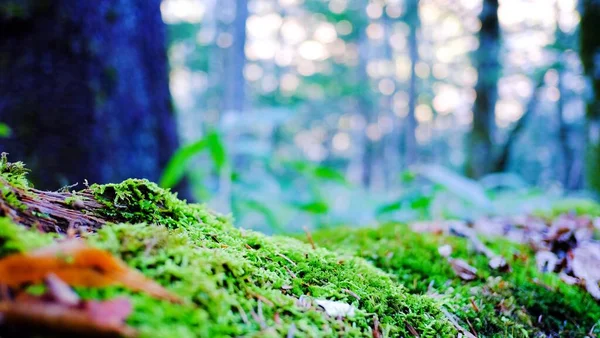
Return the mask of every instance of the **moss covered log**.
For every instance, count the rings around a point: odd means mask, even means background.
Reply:
[[[454,337],[458,335],[531,337],[552,336],[581,337],[589,333],[600,333],[594,326],[600,316],[600,306],[582,288],[567,285],[553,275],[537,273],[526,248],[502,241],[492,242],[493,249],[509,258],[513,272],[493,273],[486,266],[488,260],[470,251],[464,239],[437,235],[412,233],[408,227],[391,224],[376,228],[323,230],[312,234],[318,248],[293,238],[281,236],[271,237],[252,231],[235,228],[229,218],[214,213],[202,205],[185,203],[169,192],[147,181],[131,179],[118,184],[93,185],[79,192],[44,192],[33,189],[26,183],[24,165],[3,160],[0,166],[0,257],[41,247],[66,236],[80,236],[93,246],[107,250],[185,300],[182,305],[171,303],[119,287],[75,289],[83,299],[103,300],[120,296],[132,300],[133,312],[126,321],[144,337],[218,337],[233,336],[256,337]],[[460,281],[436,249],[443,244],[452,244],[456,255],[478,268],[478,279],[470,282]],[[336,301],[354,307],[353,315],[332,315],[316,304],[323,300]]]
[[[456,336],[456,330],[443,313],[435,300],[426,296],[412,295],[391,277],[362,259],[322,249],[313,250],[311,246],[287,237],[270,237],[254,232],[234,228],[228,218],[215,214],[202,205],[187,204],[168,192],[145,180],[128,180],[120,184],[94,185],[75,195],[84,197],[84,204],[75,205],[71,193],[53,193],[51,198],[26,186],[22,177],[22,166],[4,163],[2,170],[3,191],[10,191],[3,199],[2,218],[0,222],[0,254],[31,250],[53,241],[70,227],[93,245],[108,250],[186,300],[184,304],[173,304],[120,288],[78,289],[79,296],[90,299],[105,299],[124,295],[134,303],[134,311],[127,323],[147,337],[292,336],[324,337],[329,336],[409,336],[415,329],[422,337]],[[354,316],[338,317],[329,316],[311,302],[299,304],[300,297],[307,299],[334,300],[354,305]],[[38,218],[42,223],[51,220],[61,225],[55,228],[41,227],[31,215],[44,214]],[[68,210],[86,215],[75,223],[70,222]]]

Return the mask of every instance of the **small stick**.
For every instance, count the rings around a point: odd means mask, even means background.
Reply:
[[[469,300],[472,306],[476,312],[480,312],[480,310],[478,306],[476,305],[475,301],[471,298],[469,298]]]
[[[347,289],[343,289],[340,291],[342,291],[350,295],[355,298],[356,298],[359,302],[361,298],[355,293]]]
[[[468,319],[468,317],[466,320],[471,330],[471,333],[477,337],[478,335],[476,331]]]
[[[286,256],[280,253],[277,253],[275,254],[283,258],[287,261],[294,266],[296,266],[296,263]]]
[[[316,246],[310,233],[307,227],[303,227],[304,231],[306,234],[308,242],[310,243],[314,251],[315,249],[316,251]]]

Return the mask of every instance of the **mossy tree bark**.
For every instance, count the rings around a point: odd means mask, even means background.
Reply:
[[[26,161],[33,170],[32,179],[38,188],[53,189],[84,180],[101,183],[139,177],[157,181],[162,170],[178,143],[174,115],[168,87],[168,75],[165,45],[165,31],[160,12],[160,0],[54,1],[28,1],[2,0],[0,6],[0,120],[13,129],[12,138],[0,140],[0,150],[11,153],[11,159]]]
[[[600,21],[600,1],[596,0],[583,0],[583,4],[581,20],[581,46],[580,53],[586,75],[591,79],[593,93],[586,107],[587,127],[587,154],[586,159],[587,183],[589,187],[597,192],[600,192],[600,177],[597,172],[600,168],[600,36],[597,31],[597,26]]]
[[[500,29],[498,17],[498,0],[484,0],[482,10],[479,17],[482,24],[479,34],[479,46],[474,55],[474,61],[477,67],[478,77],[476,88],[476,97],[473,112],[473,125],[469,140],[469,157],[467,165],[467,174],[472,177],[479,178],[493,170],[493,161],[491,156],[493,149],[493,139],[495,120],[495,107],[497,99],[497,83],[500,72],[499,54],[500,48]]]

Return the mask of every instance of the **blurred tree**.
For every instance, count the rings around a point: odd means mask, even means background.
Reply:
[[[580,53],[585,72],[591,81],[592,94],[589,100],[586,108],[587,126],[587,154],[586,158],[587,164],[587,182],[590,188],[598,192],[600,191],[600,175],[598,175],[600,168],[600,56],[600,35],[597,30],[600,19],[600,2],[593,0],[583,0],[583,4],[580,29],[581,43]]]
[[[417,102],[418,90],[418,78],[416,72],[416,65],[419,61],[418,42],[417,33],[420,27],[419,8],[417,1],[408,1],[405,19],[410,28],[408,39],[408,47],[410,60],[411,64],[410,69],[410,74],[408,112],[404,132],[404,163],[406,167],[412,165],[417,159],[417,154],[415,132],[416,127],[415,110]]]
[[[87,179],[91,182],[119,181],[129,177],[141,177],[156,181],[178,143],[173,109],[169,92],[167,62],[164,41],[165,31],[160,12],[160,0],[56,1],[29,1],[0,1],[0,48],[2,55],[0,66],[0,119],[14,130],[11,138],[1,140],[2,150],[11,153],[13,160],[24,160],[34,171],[33,181],[41,188],[53,188]]]
[[[220,38],[227,41],[221,42],[225,49],[224,66],[225,70],[223,108],[224,112],[233,111],[240,113],[243,110],[245,101],[245,84],[243,71],[246,60],[245,53],[246,31],[246,22],[248,15],[248,8],[246,0],[233,0],[230,7],[235,8],[235,17],[228,28],[228,32],[221,35]]]
[[[478,77],[476,87],[476,97],[473,109],[473,124],[469,142],[467,173],[470,177],[478,178],[490,172],[493,167],[493,140],[495,121],[495,107],[497,99],[497,84],[501,69],[499,60],[500,44],[500,29],[498,17],[498,0],[484,0],[482,9],[479,18],[481,22],[481,28],[479,32],[479,46],[474,54],[474,62],[477,68]]]

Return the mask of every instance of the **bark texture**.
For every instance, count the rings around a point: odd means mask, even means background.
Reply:
[[[586,159],[587,183],[588,187],[597,192],[600,192],[600,175],[597,174],[600,169],[600,34],[598,34],[598,22],[600,22],[600,1],[596,0],[583,0],[583,4],[580,29],[581,43],[580,53],[582,62],[584,66],[585,74],[590,78],[592,86],[592,94],[587,104],[586,110],[587,124],[587,154]]]
[[[95,1],[61,0],[52,1],[40,0],[13,1],[0,0],[0,121],[12,128],[12,136],[8,139],[0,139],[0,150],[11,153],[11,159],[26,161],[33,170],[32,180],[39,188],[54,189],[86,179],[100,183],[120,181],[129,177],[137,177],[157,181],[162,170],[178,143],[172,105],[168,87],[168,75],[165,45],[165,31],[160,12],[160,0],[117,0]]]
[[[498,18],[498,0],[484,0],[480,18],[482,24],[479,34],[479,46],[474,56],[474,60],[479,75],[475,89],[477,94],[473,111],[473,124],[469,142],[469,155],[467,172],[470,177],[479,178],[493,169],[492,150],[495,120],[495,107],[497,99],[497,83],[500,72],[499,54],[500,38],[500,28]]]

